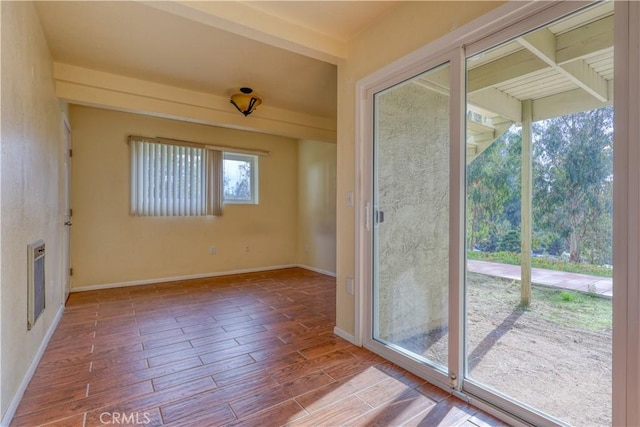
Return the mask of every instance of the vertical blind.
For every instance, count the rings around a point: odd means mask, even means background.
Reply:
[[[223,156],[223,152],[218,150],[206,150],[207,163],[209,166],[208,171],[210,172],[207,181],[209,185],[208,188],[209,195],[207,205],[207,214],[217,216],[222,216],[222,209],[224,189],[224,179]]]
[[[131,214],[139,216],[177,216],[222,215],[222,201],[217,188],[221,186],[222,176],[221,164],[222,152],[189,145],[174,145],[130,138],[131,162]]]

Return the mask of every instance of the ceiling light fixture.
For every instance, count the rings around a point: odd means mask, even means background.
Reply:
[[[231,100],[230,101],[245,117],[252,113],[262,102],[262,99],[258,96],[254,94],[252,89],[247,87],[243,87],[239,89],[241,93],[237,93],[231,96]]]

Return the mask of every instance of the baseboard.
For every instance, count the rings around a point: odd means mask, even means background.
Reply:
[[[332,277],[336,278],[336,273],[314,267],[309,266],[302,264],[298,264],[297,267],[316,272],[322,274]]]
[[[335,328],[334,326],[334,334],[335,334],[344,339],[355,345],[358,345],[355,336],[344,331],[336,326]]]
[[[149,279],[133,281],[110,283],[76,287],[72,287],[70,292],[80,292],[123,287],[143,285],[184,280],[223,276],[237,274],[249,273],[282,269],[297,267],[327,275],[333,277],[337,276],[333,273],[312,267],[298,264],[289,264],[287,265],[281,265],[226,271],[221,272],[198,274]]]
[[[56,329],[64,311],[64,306],[61,305],[52,322],[52,323],[39,347],[37,352],[25,375],[4,416],[0,422],[1,427],[9,426],[30,381],[38,365],[53,334]]]

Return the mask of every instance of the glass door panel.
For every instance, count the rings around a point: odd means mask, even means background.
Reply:
[[[551,418],[577,426],[611,424],[612,318],[612,251],[613,115],[611,91],[613,80],[613,4],[601,3],[467,59],[467,255],[465,336],[466,382],[488,391],[483,397],[490,401],[496,395]],[[594,41],[596,27],[598,42]]]
[[[449,80],[450,66],[446,64],[374,95],[374,164],[372,221],[373,225],[373,339],[412,358],[446,370],[448,353],[449,162],[450,145],[449,128]]]

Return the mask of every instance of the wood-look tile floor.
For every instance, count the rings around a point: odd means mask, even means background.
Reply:
[[[353,345],[333,334],[335,315],[335,279],[299,268],[79,293],[71,294],[67,307],[12,421],[12,426],[53,425],[57,426],[144,425],[196,426],[326,426],[349,425],[494,426],[502,423],[368,351]]]

